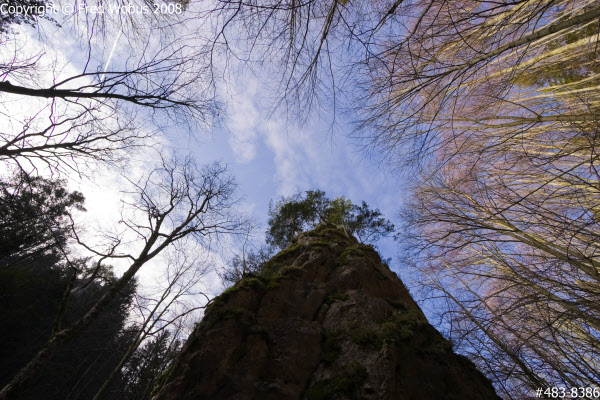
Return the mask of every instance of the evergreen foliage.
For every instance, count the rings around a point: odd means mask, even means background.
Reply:
[[[373,210],[363,201],[360,206],[353,203],[343,196],[333,199],[328,198],[324,192],[319,190],[314,191],[310,190],[305,192],[305,197],[299,194],[289,197],[282,197],[277,203],[269,205],[269,215],[267,235],[267,242],[271,245],[282,249],[288,246],[294,237],[304,231],[311,229],[322,223],[330,223],[342,228],[349,234],[354,235],[363,243],[373,243],[394,232],[394,225],[388,220],[384,218],[378,209]]]
[[[148,341],[136,350],[122,370],[122,374],[112,387],[113,394],[119,390],[119,398],[125,400],[143,400],[150,399],[153,392],[162,382],[169,366],[173,362],[181,347],[181,342],[174,337],[169,331],[163,330],[154,338]]]
[[[3,320],[0,329],[0,371],[0,385],[5,385],[39,350],[51,336],[63,302],[63,295],[71,281],[82,289],[71,293],[62,320],[62,325],[68,326],[86,313],[116,279],[110,267],[103,267],[94,274],[95,267],[80,259],[67,260],[68,254],[64,247],[70,235],[69,225],[72,209],[83,210],[84,197],[79,192],[69,192],[61,181],[28,176],[22,173],[0,182],[0,294],[0,314]],[[32,382],[18,393],[18,399],[90,399],[120,360],[134,338],[126,325],[137,283],[133,279],[95,322],[53,356]],[[112,392],[124,393],[128,383],[121,379],[119,388],[113,385]],[[93,273],[95,279],[88,281]]]
[[[63,181],[57,181],[31,176],[21,172],[8,179],[0,180],[0,266],[19,260],[24,260],[30,257],[38,257],[44,254],[59,252],[60,247],[64,246],[70,233],[69,218],[73,210],[85,211],[83,206],[84,198],[80,192],[68,192]]]
[[[61,305],[62,296],[71,278],[67,270],[61,265],[62,259],[55,254],[43,254],[29,260],[0,268],[0,309],[3,319],[0,329],[0,370],[4,371],[1,378],[1,384],[6,384],[37,352],[52,334],[54,324]],[[130,338],[126,331],[126,324],[136,286],[134,280],[94,323],[79,336],[54,355],[33,381],[18,394],[20,399],[77,399],[90,399],[117,363],[129,345]],[[103,273],[106,280],[95,280],[83,290],[71,296],[62,323],[66,326],[81,317],[115,279],[108,267]],[[84,270],[90,270],[79,260],[78,265]],[[85,279],[77,279],[78,284]]]
[[[317,228],[320,224],[332,224],[344,230],[346,234],[356,236],[361,243],[373,244],[383,237],[390,235],[394,232],[394,225],[388,220],[384,218],[378,209],[373,210],[363,201],[360,206],[353,203],[343,196],[333,199],[328,198],[323,190],[308,190],[303,195],[299,193],[290,197],[283,197],[274,204],[272,200],[269,205],[268,229],[266,233],[266,245],[233,256],[221,277],[226,284],[233,285],[246,276],[266,274],[265,266],[277,251],[286,249],[297,235],[303,232]]]

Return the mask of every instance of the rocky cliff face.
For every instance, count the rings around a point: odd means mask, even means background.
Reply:
[[[274,257],[265,267],[265,273],[260,277],[247,277],[217,298],[207,310],[204,318],[190,337],[169,372],[156,400],[214,399],[233,400],[303,399],[310,400],[341,399],[420,399],[445,399],[476,400],[497,399],[493,387],[467,358],[454,354],[448,342],[431,326],[398,277],[383,264],[378,254],[369,246],[363,245],[331,226],[322,226],[316,230],[302,234],[291,246]]]

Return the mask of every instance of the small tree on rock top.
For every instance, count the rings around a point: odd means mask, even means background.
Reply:
[[[282,197],[277,203],[269,205],[269,215],[267,235],[267,242],[272,245],[283,249],[288,246],[293,238],[300,233],[309,229],[313,229],[321,223],[331,223],[344,229],[348,234],[355,235],[360,242],[372,244],[382,238],[394,232],[394,225],[388,220],[384,218],[378,209],[371,210],[364,200],[360,206],[354,204],[343,196],[333,199],[328,198],[324,192],[319,190],[314,191],[310,190],[305,192],[304,198],[300,193],[290,197]]]

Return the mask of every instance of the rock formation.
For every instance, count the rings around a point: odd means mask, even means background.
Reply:
[[[454,353],[448,341],[431,326],[398,277],[384,264],[371,246],[361,244],[334,227],[327,225],[300,235],[291,245],[268,262],[261,276],[246,277],[213,301],[164,378],[164,382],[154,399],[159,400],[213,399],[234,400],[304,399],[309,400],[342,399],[407,400],[439,399],[476,400],[497,399],[493,386],[468,359]]]

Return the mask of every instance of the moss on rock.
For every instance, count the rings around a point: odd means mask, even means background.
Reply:
[[[252,399],[356,400],[394,398],[454,398],[464,400],[497,400],[492,387],[468,360],[455,356],[449,342],[430,325],[399,279],[386,267],[372,247],[364,245],[334,226],[323,225],[294,239],[291,245],[267,262],[260,276],[247,276],[212,301],[201,324],[197,326],[174,366],[169,378],[161,375],[159,383],[168,382],[157,395],[157,400],[192,400],[200,398],[226,400],[237,396]]]
[[[334,293],[326,298],[325,303],[327,304],[331,304],[337,301],[343,302],[347,300],[348,300],[349,297],[348,294],[344,293]]]
[[[333,398],[335,395],[342,394],[351,399],[359,399],[361,386],[368,376],[366,368],[356,361],[352,361],[343,366],[338,374],[328,379],[318,381],[311,387],[307,393],[308,400],[325,400]]]
[[[341,350],[340,335],[339,330],[325,335],[321,357],[322,360],[325,365],[328,365],[334,362],[338,357]]]

